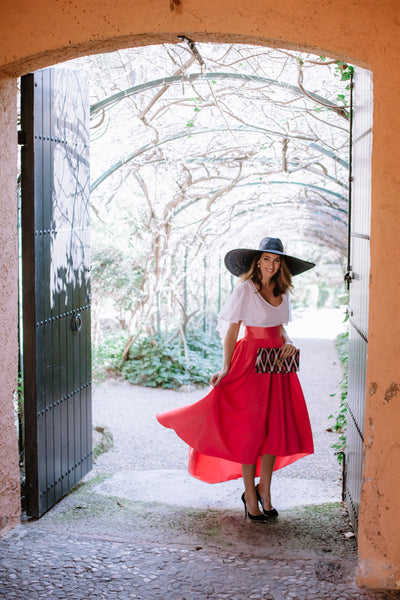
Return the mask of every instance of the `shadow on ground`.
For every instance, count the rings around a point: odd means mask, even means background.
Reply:
[[[154,544],[158,546],[173,544],[193,549],[212,548],[238,555],[243,554],[249,557],[291,560],[300,558],[304,560],[315,559],[322,556],[356,561],[356,547],[354,538],[344,537],[350,528],[346,511],[340,503],[304,506],[281,511],[278,519],[272,520],[266,524],[256,524],[246,520],[240,506],[235,510],[188,508],[155,502],[135,502],[124,498],[110,497],[99,494],[94,491],[101,480],[97,477],[79,485],[74,491],[40,520],[40,528],[55,531],[92,535],[95,531],[97,536],[137,543]]]

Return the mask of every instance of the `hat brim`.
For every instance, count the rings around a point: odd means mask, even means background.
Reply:
[[[240,248],[229,251],[225,256],[224,260],[226,268],[235,276],[240,276],[248,272],[251,267],[251,264],[255,256],[262,251],[258,250]],[[271,251],[272,254],[280,255],[285,258],[286,264],[292,276],[298,275],[316,266],[314,263],[297,258],[275,250]]]

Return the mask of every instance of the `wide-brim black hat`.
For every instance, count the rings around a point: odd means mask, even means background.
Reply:
[[[254,257],[260,252],[267,252],[283,256],[286,264],[292,276],[297,275],[315,267],[315,263],[303,260],[289,255],[284,252],[282,241],[278,238],[265,237],[261,241],[257,250],[241,248],[229,251],[225,256],[224,261],[227,268],[234,276],[239,276],[249,271]]]

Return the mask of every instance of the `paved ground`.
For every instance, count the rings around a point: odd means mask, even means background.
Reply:
[[[301,321],[296,333],[301,340],[303,366],[301,378],[310,411],[317,453],[276,474],[273,487],[274,503],[280,512],[279,518],[262,526],[244,520],[240,497],[242,486],[241,480],[212,486],[196,481],[186,475],[187,448],[173,433],[160,427],[155,420],[154,413],[197,399],[203,392],[157,391],[134,387],[122,382],[109,381],[97,388],[94,398],[94,424],[109,425],[114,434],[115,447],[99,458],[91,475],[39,521],[24,520],[21,525],[0,539],[0,599],[37,600],[69,599],[212,600],[379,600],[400,598],[396,592],[374,592],[358,588],[355,583],[356,545],[345,510],[340,502],[340,470],[330,447],[335,435],[325,432],[334,403],[331,397],[340,374],[332,342],[319,336],[304,338]]]
[[[194,600],[293,600],[297,599],[318,600],[381,600],[395,596],[364,591],[356,588],[354,581],[354,562],[324,557],[314,560],[302,558],[283,560],[255,557],[205,546],[179,548],[172,538],[169,544],[161,546],[128,542],[121,540],[98,537],[94,534],[85,536],[74,534],[62,535],[37,527],[27,526],[8,536],[2,543],[0,598],[11,599],[87,599]],[[259,531],[260,539],[267,534]]]
[[[380,600],[400,597],[394,593],[378,593],[360,589],[355,584],[355,542],[342,536],[347,527],[345,516],[338,506],[324,506],[315,511],[301,509],[289,511],[277,522],[262,526],[246,522],[238,511],[214,511],[212,518],[199,510],[171,515],[165,522],[161,517],[163,511],[153,506],[119,506],[103,505],[103,511],[120,509],[119,520],[125,522],[125,530],[107,534],[96,529],[96,520],[92,517],[92,533],[82,533],[78,525],[86,509],[76,499],[75,504],[75,528],[64,528],[62,519],[55,528],[39,522],[22,525],[1,539],[0,578],[0,599],[58,599],[79,600],[83,599],[198,600]],[[131,536],[130,525],[135,530],[136,519],[146,522],[148,530],[153,532],[152,541]],[[187,542],[176,539],[175,532],[180,527],[187,531]],[[168,539],[160,544],[157,539],[163,529],[169,531]],[[195,530],[192,538],[187,528],[192,524]],[[278,557],[275,551],[280,545],[281,549]],[[228,548],[230,535],[233,544]],[[291,551],[284,551],[287,544]]]

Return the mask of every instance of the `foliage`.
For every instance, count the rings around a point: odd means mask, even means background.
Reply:
[[[222,345],[216,335],[190,330],[186,337],[187,351],[185,356],[185,347],[177,332],[168,340],[160,335],[142,337],[135,342],[130,350],[129,359],[122,365],[121,372],[122,376],[132,383],[149,387],[177,388],[185,384],[198,384],[205,385],[210,381],[210,376],[220,368],[222,363]]]
[[[331,446],[336,451],[339,464],[342,464],[343,460],[343,453],[346,447],[347,406],[348,384],[348,355],[349,333],[348,329],[343,333],[339,334],[336,339],[336,348],[339,360],[342,366],[343,371],[342,378],[338,386],[338,391],[332,395],[337,397],[339,401],[339,407],[338,411],[335,415],[331,414],[329,418],[334,420],[334,425],[332,426],[332,430],[338,432],[340,434],[338,440]],[[348,318],[347,316],[344,321],[347,322]]]
[[[24,384],[23,377],[19,373],[17,381],[17,387],[14,393],[14,408],[16,416],[23,414],[24,406]]]
[[[130,297],[126,294],[126,290],[134,289],[135,279],[132,275],[132,269],[128,270],[124,260],[123,252],[114,246],[110,244],[111,245],[95,246],[92,252],[92,271],[93,291],[104,293],[109,297],[113,297],[117,306],[125,299],[129,301]]]
[[[25,436],[24,433],[24,382],[22,374],[20,373],[17,380],[17,387],[14,393],[14,409],[16,420],[18,424],[18,437],[19,447],[20,463],[22,466],[24,459]]]
[[[344,62],[340,61],[336,61],[336,65],[335,69],[340,75],[341,81],[348,81],[354,73],[354,67],[351,66]]]
[[[345,261],[338,256],[337,252],[327,249],[321,256],[311,244],[304,244],[304,251],[300,246],[297,252],[297,256],[306,256],[311,260],[317,264],[316,268],[302,274],[300,279],[294,277],[294,292],[291,299],[293,308],[305,307],[326,308],[336,308],[340,306],[348,304],[348,294],[343,285],[343,275],[345,268]]]
[[[101,381],[112,372],[116,372],[126,340],[126,331],[119,330],[117,331],[113,331],[102,334],[101,339],[94,344],[92,348],[92,372],[94,381]]]

